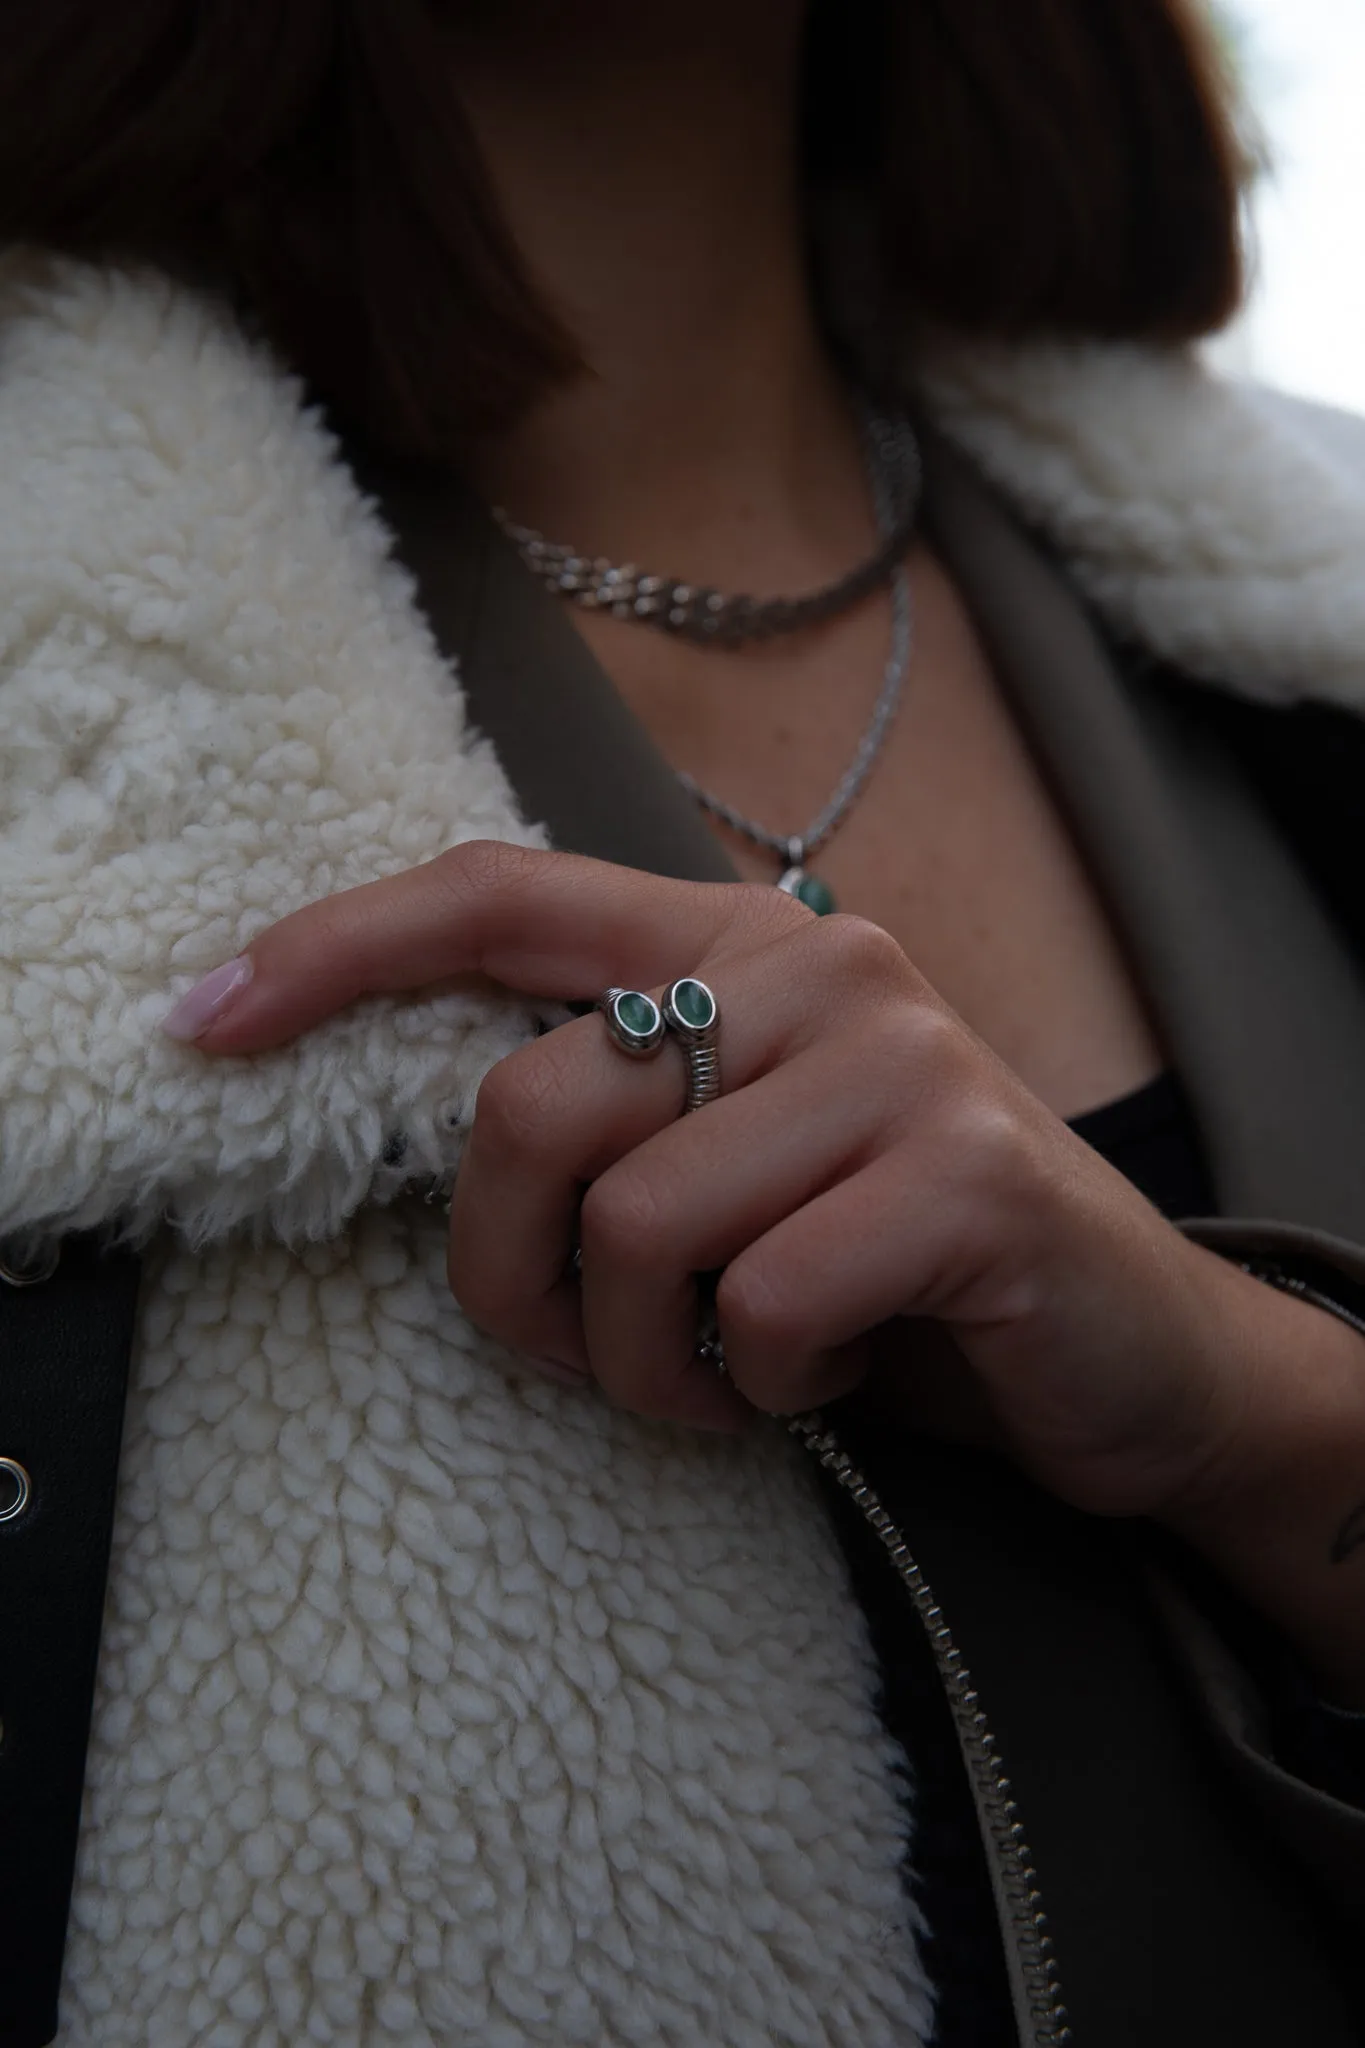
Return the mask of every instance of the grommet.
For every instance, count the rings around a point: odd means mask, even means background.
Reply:
[[[16,1521],[25,1513],[31,1498],[31,1482],[26,1468],[16,1460],[0,1455],[0,1524]]]
[[[54,1276],[60,1263],[61,1249],[59,1241],[53,1241],[45,1245],[37,1247],[25,1257],[16,1250],[0,1245],[0,1282],[16,1288],[21,1288],[43,1284]]]

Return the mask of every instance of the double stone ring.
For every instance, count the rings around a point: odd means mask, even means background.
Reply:
[[[598,1003],[613,1043],[631,1058],[646,1059],[657,1055],[669,1033],[675,1036],[685,1055],[688,1071],[688,1092],[683,1114],[691,1113],[720,1096],[720,1075],[717,1043],[720,1010],[711,988],[691,975],[672,982],[659,1003],[645,993],[613,987],[605,991]],[[696,1356],[725,1374],[724,1351],[716,1323],[713,1291],[705,1303],[696,1348]],[[581,1252],[574,1253],[575,1270],[581,1271]]]
[[[613,987],[604,992],[598,1003],[613,1043],[631,1058],[649,1058],[657,1055],[670,1032],[678,1040],[688,1063],[688,1091],[684,1113],[694,1112],[720,1094],[720,1076],[717,1046],[719,1011],[715,996],[706,984],[691,976],[673,981],[657,1004],[648,994]]]

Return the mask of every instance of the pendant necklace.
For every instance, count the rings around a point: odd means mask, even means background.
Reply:
[[[804,832],[780,835],[754,820],[679,770],[678,781],[704,810],[752,843],[773,854],[781,865],[776,886],[822,916],[838,908],[832,892],[808,864],[843,822],[866,784],[899,708],[909,666],[913,635],[912,603],[905,557],[918,517],[922,469],[913,432],[903,416],[888,418],[868,409],[863,417],[868,470],[880,541],[874,555],[828,586],[800,597],[767,599],[734,596],[578,554],[495,511],[494,518],[520,551],[524,563],[552,592],[572,602],[705,644],[736,647],[834,619],[881,586],[890,585],[892,620],[889,652],[875,706],[849,765],[836,788]]]

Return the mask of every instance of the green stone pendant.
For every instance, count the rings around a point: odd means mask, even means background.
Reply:
[[[834,913],[838,907],[833,893],[823,880],[798,865],[787,869],[777,884],[782,891],[794,897],[820,917]]]

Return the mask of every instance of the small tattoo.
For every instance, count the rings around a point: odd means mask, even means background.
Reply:
[[[1343,1563],[1358,1550],[1365,1549],[1365,1501],[1362,1501],[1348,1516],[1336,1536],[1331,1551],[1331,1560],[1334,1565]]]

